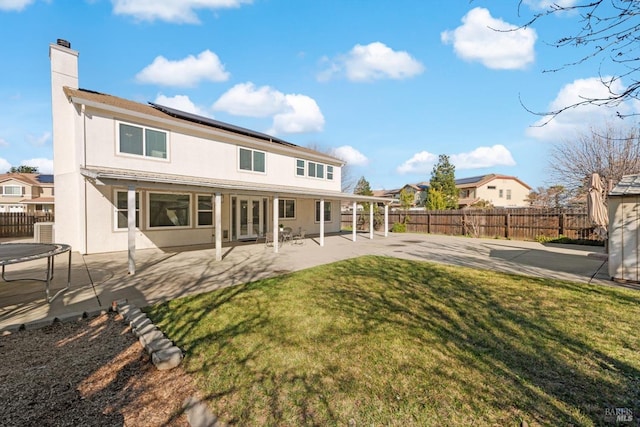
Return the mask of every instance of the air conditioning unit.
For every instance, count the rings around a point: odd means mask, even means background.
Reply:
[[[54,243],[54,222],[40,222],[34,224],[34,243]]]

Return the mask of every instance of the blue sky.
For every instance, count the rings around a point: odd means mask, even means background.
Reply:
[[[575,102],[580,97],[604,94],[597,75],[616,71],[601,68],[598,59],[550,73],[542,72],[580,58],[582,52],[574,48],[558,49],[549,44],[579,25],[577,17],[567,14],[549,17],[524,30],[499,32],[490,28],[511,29],[550,3],[546,0],[525,0],[518,17],[518,0],[383,1],[286,0],[0,0],[0,37],[3,41],[0,89],[0,171],[22,164],[38,166],[42,172],[52,173],[49,44],[65,38],[79,54],[79,86],[141,102],[155,102],[271,134],[291,142],[333,153],[350,164],[349,173],[356,179],[363,175],[374,189],[388,189],[427,180],[439,154],[449,155],[456,168],[457,179],[494,172],[516,176],[533,187],[552,185],[549,174],[549,148],[614,119],[615,111],[591,107],[572,109],[542,127],[535,126],[546,119],[526,111],[521,102],[533,111],[546,111]],[[618,106],[625,111],[638,111],[638,104]],[[567,6],[578,0],[558,0]]]

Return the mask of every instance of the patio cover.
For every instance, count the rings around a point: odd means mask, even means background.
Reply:
[[[316,190],[302,187],[278,186],[255,183],[180,175],[109,168],[85,167],[80,169],[80,173],[86,178],[99,185],[127,186],[128,193],[129,270],[131,274],[135,273],[135,186],[142,186],[149,188],[166,189],[174,186],[184,190],[202,191],[203,188],[215,191],[215,214],[214,225],[216,230],[221,230],[221,191],[232,191],[237,194],[272,194],[274,198],[273,208],[274,252],[278,252],[278,197],[291,197],[320,199],[321,206],[320,213],[321,217],[320,226],[320,246],[324,246],[324,199],[352,201],[354,213],[358,202],[370,202],[370,224],[373,224],[374,203],[384,203],[384,236],[388,236],[388,206],[394,199],[382,197],[358,195],[340,192]],[[222,246],[221,233],[215,233],[216,260],[222,260]],[[353,228],[352,240],[356,242],[356,215],[353,215]],[[371,225],[369,238],[373,240],[373,229]]]

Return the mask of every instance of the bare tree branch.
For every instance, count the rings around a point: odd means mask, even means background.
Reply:
[[[553,111],[543,112],[536,112],[524,107],[527,111],[540,116],[550,116],[541,124],[543,126],[564,111],[587,105],[593,105],[609,107],[616,107],[627,101],[640,99],[640,0],[592,0],[586,3],[570,6],[564,6],[554,3],[541,12],[533,13],[526,22],[513,29],[495,30],[508,32],[534,26],[534,24],[553,15],[564,14],[576,14],[579,28],[567,29],[568,34],[548,44],[558,48],[566,48],[579,47],[581,52],[588,50],[576,59],[543,71],[547,73],[556,72],[597,58],[601,59],[598,69],[601,83],[607,90],[607,95],[600,97],[591,97],[583,96],[580,101]],[[635,116],[640,113],[634,112],[616,111],[619,118]],[[523,0],[519,0],[517,6],[518,16],[523,16]]]
[[[589,178],[592,173],[598,173],[602,178],[606,188],[611,189],[624,175],[640,173],[640,136],[636,127],[625,130],[608,125],[603,129],[592,129],[587,133],[581,134],[574,140],[566,141],[554,145],[550,153],[551,159],[550,170],[553,178],[575,194],[582,194],[588,188]]]

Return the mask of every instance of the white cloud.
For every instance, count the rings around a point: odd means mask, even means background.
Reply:
[[[0,138],[0,147],[8,147],[10,145],[9,142],[2,138]]]
[[[114,14],[119,15],[129,15],[140,21],[153,21],[158,20],[175,23],[183,23],[194,24],[200,22],[197,15],[196,10],[201,9],[207,9],[212,10],[228,8],[237,8],[245,4],[251,4],[253,0],[181,0],[177,1],[139,0],[112,0]]]
[[[290,110],[275,115],[273,119],[273,126],[269,132],[274,134],[287,133],[289,134],[294,133],[319,132],[323,130],[325,120],[323,115],[314,99],[304,95],[294,94],[290,95],[286,95],[286,102]]]
[[[11,169],[12,165],[5,159],[4,158],[0,158],[0,173],[6,173]]]
[[[466,153],[455,154],[451,156],[451,162],[455,165],[456,169],[470,169],[487,168],[497,166],[514,166],[516,163],[508,149],[503,145],[498,144],[490,147],[479,147],[470,152]]]
[[[21,11],[34,2],[34,0],[0,0],[0,10],[5,11]]]
[[[422,151],[417,153],[410,159],[406,161],[401,165],[397,168],[397,172],[401,174],[413,173],[416,174],[426,174],[430,173],[431,169],[438,159],[438,155],[426,151]]]
[[[480,62],[487,67],[493,69],[521,69],[532,63],[535,59],[534,46],[537,36],[535,30],[528,28],[517,29],[517,26],[507,23],[500,19],[493,18],[486,8],[477,7],[468,12],[462,19],[463,25],[452,31],[445,31],[441,33],[441,41],[446,44],[452,44],[456,54],[464,60]]]
[[[51,133],[49,132],[44,132],[43,134],[38,136],[39,135],[27,134],[25,137],[28,143],[32,145],[33,146],[39,147],[44,146],[47,142],[51,140]]]
[[[527,5],[532,9],[537,10],[543,10],[548,9],[551,7],[559,6],[560,7],[571,7],[577,4],[577,0],[523,0],[523,3]]]
[[[204,116],[208,116],[207,112],[203,109],[197,106],[192,102],[188,96],[184,95],[176,95],[172,97],[168,97],[162,94],[158,94],[154,102],[154,103],[165,106],[177,109],[182,111],[199,115]]]
[[[322,131],[325,120],[321,111],[315,100],[305,95],[295,94],[285,94],[268,86],[257,88],[253,83],[249,82],[236,85],[220,97],[212,106],[214,110],[226,112],[230,114],[251,117],[273,117],[272,128],[266,132],[277,134],[282,133],[293,133],[316,132]]]
[[[332,155],[346,162],[347,165],[359,166],[363,166],[369,164],[369,159],[363,154],[352,146],[346,145],[335,148],[331,151]]]
[[[287,108],[286,98],[284,94],[268,86],[263,86],[256,89],[255,85],[251,82],[236,85],[221,96],[213,105],[213,110],[223,111],[235,115],[253,117],[267,117],[283,111]]]
[[[136,80],[141,83],[147,83],[167,86],[190,87],[194,87],[201,81],[206,80],[214,82],[220,82],[228,80],[230,74],[225,70],[223,65],[217,55],[209,50],[205,50],[196,57],[190,55],[181,60],[173,61],[169,60],[162,56],[156,57],[152,63],[146,67],[136,75]]]
[[[548,116],[544,116],[531,127],[527,129],[527,135],[541,140],[558,141],[573,137],[577,134],[586,132],[591,128],[603,125],[616,117],[616,113],[627,114],[640,111],[638,103],[622,103],[615,107],[606,107],[601,105],[589,104],[567,109],[552,119]],[[587,99],[606,99],[611,96],[608,88],[603,85],[599,77],[583,79],[578,79],[564,86],[548,107],[548,111],[554,111],[574,105]],[[610,88],[613,93],[620,93],[625,89],[621,81],[615,81]],[[610,77],[602,77],[605,81]]]
[[[380,42],[374,42],[367,45],[356,44],[349,53],[341,56],[329,64],[328,68],[318,75],[318,80],[325,81],[337,74],[344,73],[349,81],[360,82],[366,82],[383,79],[407,79],[424,72],[424,66],[405,51],[395,51]]]
[[[33,159],[24,160],[19,164],[22,165],[36,167],[38,168],[39,173],[46,174],[53,174],[53,160],[42,158],[35,158]]]
[[[509,150],[503,145],[498,144],[491,147],[479,147],[469,152],[449,155],[451,163],[455,165],[456,169],[469,169],[486,168],[496,166],[513,166],[516,164]],[[425,151],[421,151],[416,154],[397,168],[397,173],[404,174],[410,173],[415,174],[429,174],[438,160],[438,155]]]

